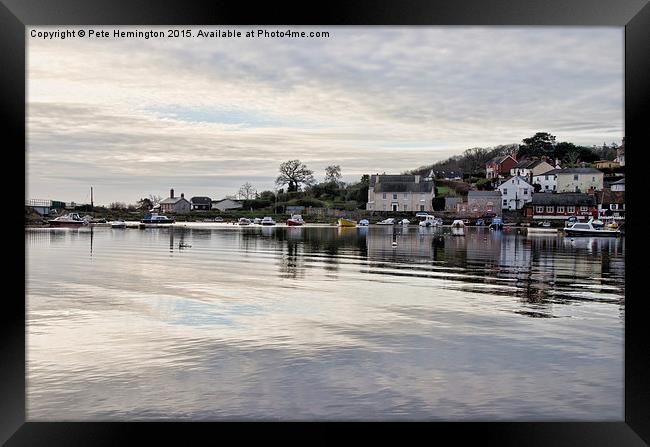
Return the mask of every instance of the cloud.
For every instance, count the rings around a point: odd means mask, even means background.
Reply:
[[[242,177],[262,189],[272,188],[278,165],[286,159],[301,158],[321,177],[327,164],[339,163],[348,181],[370,172],[399,172],[442,159],[468,148],[517,142],[537,131],[548,131],[565,140],[581,144],[619,142],[623,135],[623,28],[496,27],[330,27],[330,38],[312,39],[76,39],[56,40],[28,39],[28,196],[48,198],[55,190],[62,200],[79,200],[79,187],[101,178],[106,182],[132,176],[164,196],[172,179],[215,176],[210,189],[219,196],[235,192],[238,187],[217,179]],[[144,195],[123,183],[111,190],[109,202]]]

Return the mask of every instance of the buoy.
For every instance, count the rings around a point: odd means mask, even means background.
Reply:
[[[392,244],[393,247],[395,247],[399,244],[395,241],[393,241]]]

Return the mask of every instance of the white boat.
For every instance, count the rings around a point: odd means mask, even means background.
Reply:
[[[386,219],[381,221],[376,224],[378,225],[394,225],[395,223],[395,219],[393,218],[388,218]]]
[[[251,223],[250,219],[244,218],[243,217],[238,220],[238,225],[250,225]]]
[[[124,220],[120,219],[118,219],[118,220],[110,222],[111,228],[116,228],[120,229],[122,228],[126,228],[126,223]]]
[[[452,228],[464,228],[465,224],[463,220],[461,220],[457,219],[452,222]]]
[[[62,216],[56,218],[48,222],[51,226],[68,227],[78,227],[90,224],[88,221],[81,218],[78,213],[69,213]]]
[[[267,226],[276,225],[276,223],[272,218],[267,216],[268,217],[264,217],[259,224]]]
[[[436,219],[433,215],[429,215],[427,214],[422,221],[419,222],[419,226],[425,227],[429,227],[438,226],[442,225],[441,219]]]
[[[262,219],[260,218],[254,218],[252,221],[253,224],[255,224],[259,225],[261,223]]]
[[[361,219],[358,223],[359,226],[367,226],[369,225],[369,221],[366,219]]]
[[[598,227],[593,225],[593,219],[591,219],[587,222],[575,222],[564,228],[565,235],[574,236],[617,236],[621,234],[620,230],[616,228],[616,229],[609,228],[609,229]]]
[[[402,219],[400,222],[401,225],[409,225],[410,223],[411,222],[407,219]]]
[[[167,217],[167,216],[155,213],[147,213],[140,222],[143,224],[153,224],[157,225],[164,224],[173,224],[175,221],[175,219]]]

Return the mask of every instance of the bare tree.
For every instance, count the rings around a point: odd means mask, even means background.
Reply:
[[[245,182],[240,188],[238,192],[238,198],[247,200],[252,199],[256,197],[257,192],[253,185],[248,182]]]
[[[151,194],[153,195],[149,195],[149,199],[153,205],[159,204],[163,199],[161,196],[155,195]]]
[[[313,171],[309,170],[306,165],[298,160],[290,160],[281,164],[279,169],[280,173],[276,180],[276,184],[279,186],[288,185],[288,192],[298,191],[300,184],[310,185],[314,183]]]
[[[340,165],[331,165],[327,167],[326,166],[325,175],[325,182],[330,182],[337,183],[340,181],[341,175],[341,169]]]

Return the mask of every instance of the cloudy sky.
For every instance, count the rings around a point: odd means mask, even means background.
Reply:
[[[242,183],[249,181],[259,190],[272,189],[280,162],[296,158],[304,161],[320,181],[328,164],[341,164],[344,180],[353,181],[365,173],[397,173],[449,157],[471,147],[516,143],[538,131],[549,131],[560,140],[589,145],[622,141],[623,127],[624,28],[599,27],[289,27],[299,31],[329,31],[330,38],[175,38],[41,39],[28,36],[27,91],[27,197],[88,203],[90,186],[94,186],[96,203],[133,202],[152,193],[166,197],[170,187],[187,196],[208,195],[216,199],[236,192]],[[125,30],[164,30],[169,27],[121,27]],[[208,26],[206,30],[236,28]],[[243,32],[260,27],[239,27]],[[37,27],[39,31],[63,28]]]

